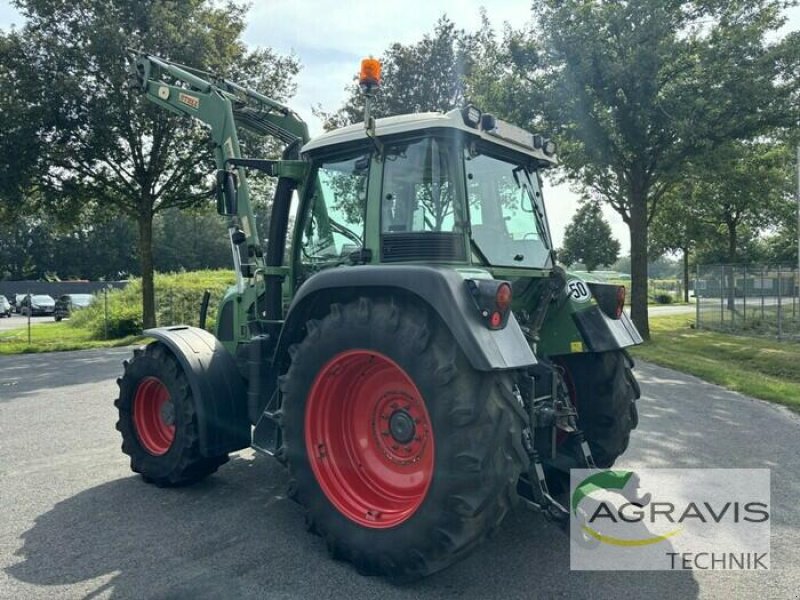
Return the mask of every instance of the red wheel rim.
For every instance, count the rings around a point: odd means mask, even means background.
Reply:
[[[434,469],[434,436],[424,399],[406,372],[392,360],[378,352],[363,350],[352,350],[338,354],[323,367],[312,384],[305,413],[305,442],[311,467],[322,490],[330,502],[348,519],[369,528],[387,528],[397,526],[410,518],[423,502],[431,483]]]
[[[165,454],[171,446],[175,438],[174,413],[174,406],[171,400],[169,392],[164,384],[157,377],[147,377],[140,382],[135,395],[133,406],[133,418],[137,436],[144,449],[151,454],[158,456]]]

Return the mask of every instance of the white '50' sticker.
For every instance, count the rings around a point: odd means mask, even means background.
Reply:
[[[591,299],[591,294],[586,283],[577,279],[572,279],[567,282],[566,291],[570,299],[576,302],[585,302]]]

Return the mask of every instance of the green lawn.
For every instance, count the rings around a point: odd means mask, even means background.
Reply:
[[[28,343],[28,332],[27,327],[4,331],[0,331],[0,355],[30,352],[41,352],[75,350],[91,348],[124,346],[135,343],[140,339],[137,335],[111,340],[92,340],[90,332],[85,329],[70,327],[67,321],[57,323],[53,322],[37,323],[31,327],[31,344]]]
[[[769,339],[739,336],[690,328],[695,318],[690,315],[670,315],[650,318],[651,340],[643,345],[632,349],[631,354],[637,358],[694,375],[708,381],[750,396],[779,403],[800,411],[800,344],[789,342],[780,342]]]

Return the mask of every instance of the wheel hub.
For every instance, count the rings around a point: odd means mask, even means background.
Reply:
[[[396,389],[383,394],[375,403],[373,423],[377,444],[386,459],[398,465],[410,465],[422,459],[426,454],[426,449],[430,436],[430,428],[427,413],[419,393],[412,394]]]
[[[389,417],[389,430],[393,439],[401,444],[406,444],[412,440],[415,436],[416,430],[413,418],[405,410],[401,409],[396,411]]]

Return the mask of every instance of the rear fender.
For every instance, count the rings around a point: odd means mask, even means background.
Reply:
[[[251,441],[250,426],[247,415],[247,399],[246,388],[234,359],[216,337],[202,329],[186,326],[146,329],[144,335],[155,339],[166,346],[178,360],[188,380],[193,395],[198,422],[200,450],[203,455],[209,457],[217,456],[248,447]]]
[[[361,296],[380,297],[407,297],[428,305],[442,320],[473,367],[480,371],[506,370],[523,368],[536,364],[536,359],[520,328],[516,318],[511,314],[505,327],[495,331],[488,329],[475,306],[462,276],[452,269],[411,265],[383,266],[367,266],[330,269],[316,274],[307,280],[297,292],[289,309],[272,364],[279,366],[279,373],[284,370],[288,347],[303,338],[304,324],[310,319],[323,317],[332,303],[353,301]]]
[[[548,356],[561,355],[582,352],[602,352],[625,348],[642,343],[642,337],[624,310],[619,317],[614,319],[612,307],[615,303],[617,286],[605,285],[586,281],[574,274],[567,274],[567,282],[558,299],[548,313],[540,333],[539,351]]]

